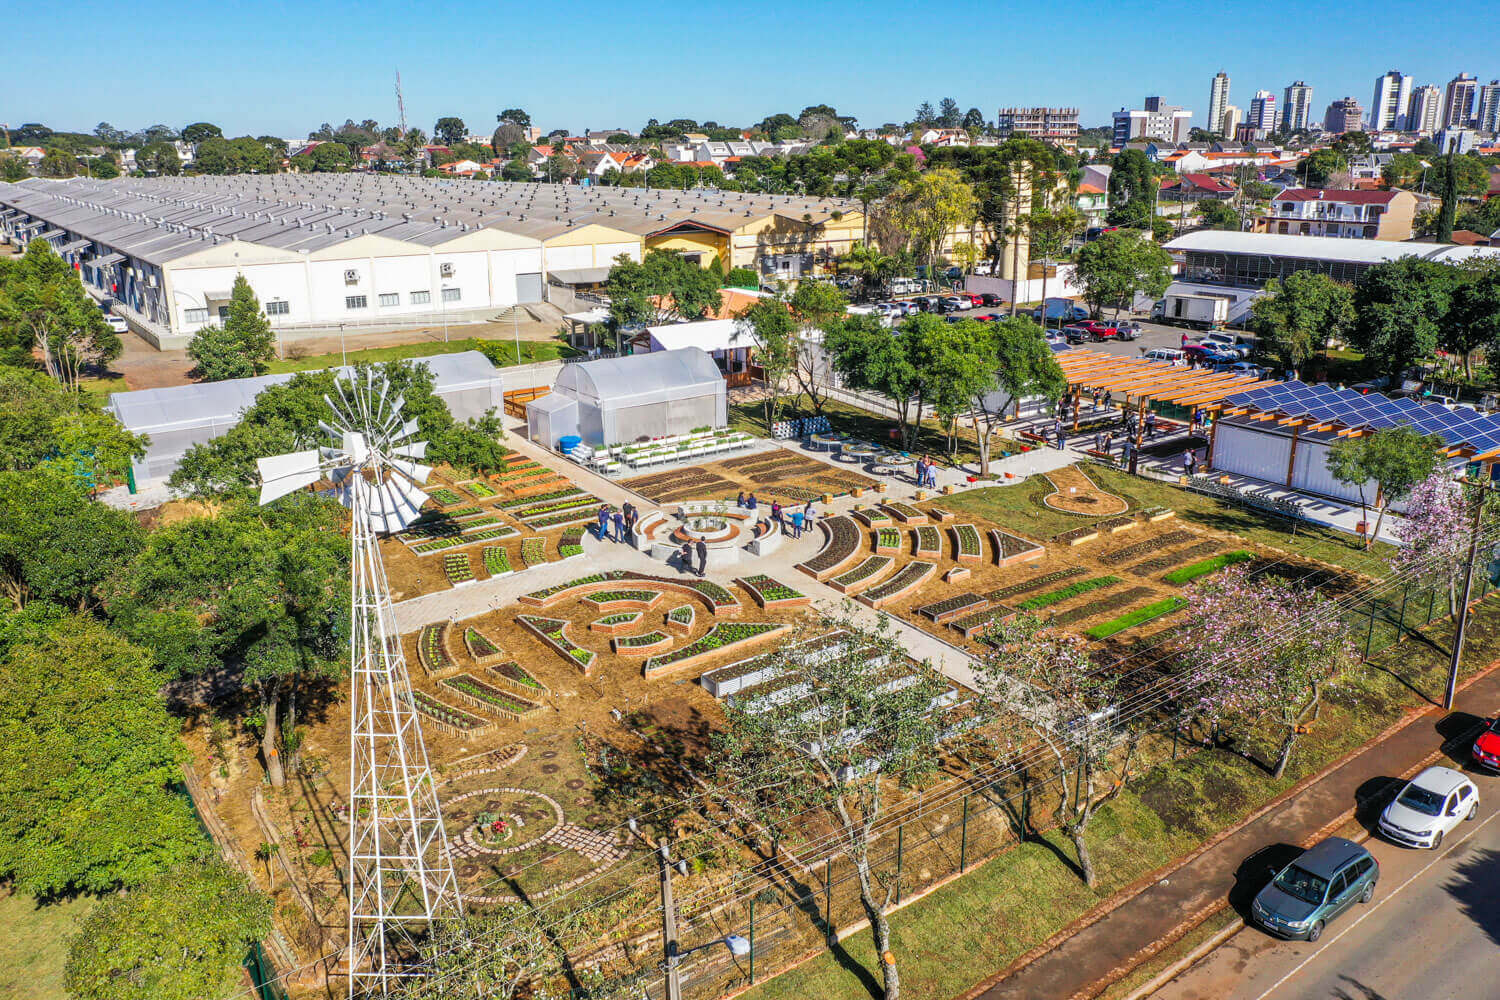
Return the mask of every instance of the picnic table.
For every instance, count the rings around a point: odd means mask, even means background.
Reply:
[[[847,439],[845,435],[839,433],[830,432],[810,435],[809,444],[819,450],[833,451],[838,450],[844,445]]]
[[[872,463],[877,471],[884,470],[894,473],[915,465],[916,457],[905,453],[889,451],[883,451],[874,457]]]
[[[857,459],[873,459],[885,453],[885,450],[869,443],[856,441],[843,443],[840,450],[841,455]]]

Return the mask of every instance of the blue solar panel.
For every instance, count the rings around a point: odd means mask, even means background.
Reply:
[[[1366,418],[1366,423],[1370,426],[1377,429],[1382,429],[1397,426],[1399,422],[1394,418],[1390,416],[1382,414],[1376,414]]]

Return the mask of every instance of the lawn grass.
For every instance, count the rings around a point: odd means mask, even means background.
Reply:
[[[876,414],[836,400],[827,400],[823,407],[823,415],[827,417],[833,431],[885,446],[894,446],[899,443],[891,438],[890,432],[898,426],[895,417]],[[947,436],[936,420],[924,419],[916,441],[909,450],[914,454],[926,454],[939,463],[950,463]],[[769,436],[766,423],[764,402],[730,405],[728,415],[730,428],[765,437]],[[814,416],[814,410],[804,393],[796,396],[783,396],[777,420],[788,420]],[[972,433],[960,429],[956,450],[950,459],[959,463],[977,463],[978,457]],[[998,442],[991,454],[996,458],[1001,457]]]
[[[63,968],[67,952],[67,939],[96,903],[88,896],[40,906],[29,895],[0,890],[0,927],[5,930],[0,936],[0,997],[25,997],[31,1000],[68,1000],[63,987]]]
[[[900,964],[904,995],[915,1000],[937,1000],[957,995],[1006,965],[1124,887],[1190,851],[1306,777],[1360,749],[1402,713],[1422,702],[1413,691],[1439,698],[1446,671],[1452,624],[1443,622],[1408,641],[1380,651],[1329,699],[1323,715],[1311,734],[1299,740],[1284,778],[1274,781],[1264,768],[1228,752],[1201,750],[1182,760],[1159,763],[1099,810],[1086,833],[1099,873],[1097,889],[1089,890],[1059,858],[1072,858],[1072,845],[1055,833],[1010,849],[891,915],[893,950]],[[842,940],[843,960],[826,953],[748,991],[755,1000],[785,1000],[813,996],[830,1000],[866,1000],[876,968],[868,931],[862,930]],[[1482,602],[1470,624],[1465,676],[1500,657],[1500,600]],[[1270,751],[1252,744],[1246,750]]]
[[[544,362],[575,355],[579,352],[557,341],[521,341],[520,358],[517,362],[515,345],[501,340],[484,340],[476,338],[466,338],[442,342],[424,342],[347,352],[348,363],[382,363],[397,360],[418,359],[437,355],[473,351],[484,353],[498,367]],[[286,373],[316,370],[338,366],[344,362],[345,355],[338,352],[272,361],[268,366],[269,373]]]
[[[1173,596],[1136,609],[1086,630],[1085,635],[1092,639],[1102,639],[1178,610],[1186,605],[1186,600],[1178,596]]]
[[[1170,572],[1163,577],[1164,582],[1175,585],[1182,585],[1204,576],[1214,573],[1230,565],[1252,559],[1254,554],[1246,550],[1237,550],[1216,555],[1178,568]]]
[[[1125,471],[1090,463],[1083,468],[1099,486],[1126,499],[1135,511],[1157,506],[1175,510],[1179,519],[1208,529],[1231,532],[1254,544],[1286,550],[1373,577],[1387,575],[1392,547],[1380,542],[1367,551],[1356,537],[1322,526],[1291,522],[1268,513],[1188,491],[1177,485],[1129,474]],[[1088,523],[1088,519],[1058,513],[1040,505],[1041,496],[1052,490],[1048,483],[1038,478],[1017,485],[978,488],[944,499],[944,506],[957,511],[967,511],[1036,538],[1051,538],[1059,532]]]

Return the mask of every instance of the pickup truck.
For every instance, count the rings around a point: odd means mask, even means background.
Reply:
[[[1067,329],[1077,329],[1083,331],[1091,341],[1097,342],[1120,339],[1120,330],[1115,324],[1097,320],[1086,320],[1072,325]]]

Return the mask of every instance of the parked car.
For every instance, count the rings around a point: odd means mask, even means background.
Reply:
[[[956,311],[972,309],[973,304],[967,297],[956,295],[942,297],[941,301],[944,311]]]
[[[1268,377],[1268,371],[1258,364],[1242,361],[1237,361],[1222,366],[1222,370],[1238,375],[1264,379]]]
[[[113,332],[122,334],[128,332],[128,326],[124,318],[114,314],[108,314],[104,317],[108,326]]]
[[[939,311],[938,307],[939,299],[933,296],[918,296],[910,301],[917,311],[928,312],[934,312]]]
[[[1219,346],[1191,343],[1182,348],[1184,355],[1202,365],[1212,365],[1237,362],[1239,358],[1237,354],[1223,350]]]
[[[1379,878],[1379,864],[1365,848],[1344,838],[1330,837],[1316,844],[1274,875],[1273,881],[1256,895],[1250,907],[1253,921],[1273,934],[1286,938],[1318,941],[1327,923],[1358,902],[1369,903]]]
[[[985,292],[980,294],[979,298],[981,303],[986,306],[1003,306],[1007,304],[1001,295],[991,292]]]
[[[1115,324],[1097,320],[1087,320],[1072,325],[1085,331],[1094,342],[1118,339],[1119,335],[1118,329]]]
[[[994,322],[1000,320],[1001,318],[998,314],[992,313],[984,313],[971,317],[975,320],[981,322]]]
[[[1060,320],[1066,323],[1080,322],[1089,318],[1088,310],[1065,299],[1049,299],[1046,304],[1046,317],[1049,321],[1054,320]],[[1042,321],[1043,307],[1038,305],[1031,312],[1031,318],[1038,321]]]
[[[1149,361],[1164,361],[1179,365],[1185,363],[1186,355],[1184,350],[1168,348],[1153,348],[1144,351],[1143,358]]]
[[[964,292],[959,294],[961,298],[965,298],[970,302],[971,306],[978,306],[986,304],[981,294]]]
[[[1060,332],[1068,344],[1080,344],[1087,340],[1091,339],[1091,332],[1079,325],[1074,324],[1062,327]]]
[[[1251,347],[1233,334],[1218,332],[1212,332],[1199,339],[1198,343],[1205,346],[1216,346],[1225,351],[1231,352],[1241,359],[1248,357]]]
[[[1488,719],[1484,729],[1476,739],[1472,749],[1472,755],[1476,764],[1489,770],[1500,771],[1500,717]]]
[[[1139,324],[1132,322],[1114,324],[1118,333],[1118,339],[1129,341],[1133,341],[1139,338],[1144,331]]]
[[[1477,787],[1461,772],[1442,766],[1430,766],[1406,784],[1396,798],[1382,811],[1378,824],[1379,832],[1387,839],[1405,846],[1436,849],[1442,845],[1445,834],[1464,822],[1475,818],[1479,801]]]

